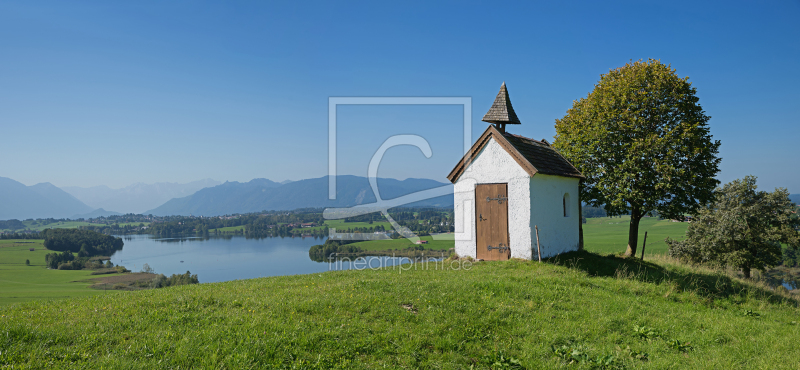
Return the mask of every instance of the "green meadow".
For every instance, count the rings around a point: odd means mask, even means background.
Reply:
[[[53,223],[45,224],[40,221],[24,221],[22,222],[28,230],[40,231],[51,228],[77,228],[80,226],[88,226],[92,225],[97,226],[98,224],[91,223],[79,221],[61,221]]]
[[[349,369],[353,368],[526,369],[562,368],[567,369],[797,369],[796,344],[800,337],[798,294],[735,278],[730,272],[682,265],[664,256],[666,236],[681,237],[687,224],[649,219],[642,221],[642,236],[648,230],[648,260],[624,259],[610,254],[624,251],[628,226],[626,218],[597,218],[584,225],[587,250],[600,252],[572,252],[541,263],[517,260],[498,262],[448,261],[375,270],[348,270],[126,292],[87,289],[89,271],[45,270],[42,240],[0,240],[0,335],[0,367],[27,368],[250,368]],[[359,246],[375,250],[402,249],[412,245],[406,239],[361,242]],[[453,235],[446,234],[451,240],[430,240],[425,249],[450,249]]]
[[[209,232],[214,232],[218,231],[223,232],[227,232],[244,231],[245,227],[244,225],[239,225],[241,226],[235,226],[225,227],[214,229],[209,229]]]
[[[44,256],[49,252],[43,248],[41,240],[0,240],[0,305],[4,305],[32,300],[44,300],[105,294],[101,292],[87,287],[93,283],[88,281],[91,271],[50,270],[45,268]],[[625,215],[621,218],[590,218],[584,226],[585,243],[587,251],[605,254],[624,252],[629,219]],[[667,236],[683,238],[687,224],[647,218],[642,220],[640,228],[640,247],[645,231],[649,231],[646,255],[665,254],[667,247],[663,241]],[[366,251],[400,250],[415,246],[410,240],[404,239],[397,239],[360,242],[353,244]],[[419,238],[429,243],[421,245],[427,250],[439,250],[446,251],[454,247],[453,234],[442,234],[435,240],[430,235]],[[337,220],[328,220],[329,227],[366,227],[369,223],[347,223]],[[241,230],[243,226],[221,228],[224,231]],[[30,260],[31,266],[25,266],[25,259]],[[67,226],[72,223],[64,223],[59,226]],[[33,252],[28,251],[31,247],[36,248]],[[382,223],[374,222],[372,226]],[[387,222],[385,227],[391,226]]]
[[[386,231],[390,231],[393,229],[390,222],[382,221],[376,221],[371,224],[367,222],[346,222],[343,220],[326,220],[325,223],[329,228],[336,228],[340,233],[349,228],[366,228],[379,226],[379,225],[384,227]]]
[[[626,250],[627,242],[627,237],[630,221],[630,216],[615,217],[588,218],[587,223],[583,225],[584,237],[584,244],[587,251],[604,254],[621,253]],[[682,222],[674,222],[667,220],[659,220],[655,218],[643,218],[640,223],[639,232],[639,248],[637,254],[639,256],[646,231],[648,233],[645,255],[662,255],[667,253],[668,247],[664,240],[668,237],[679,240],[684,238],[688,223]],[[359,242],[352,244],[364,250],[381,250],[404,249],[414,245],[408,239],[384,240]],[[428,240],[428,244],[423,245],[425,249],[446,250],[454,247],[453,234],[443,234],[444,240],[434,240],[429,236],[421,237],[421,240]]]
[[[22,221],[22,222],[28,230],[39,231],[52,228],[77,228],[83,226],[105,226],[105,224],[92,223],[80,221],[60,221],[46,224],[41,220]],[[120,227],[129,226],[138,226],[143,223],[146,226],[150,224],[149,222],[144,222],[140,223],[136,222],[131,222],[127,223],[119,223]],[[4,230],[0,229],[0,231],[14,231],[12,230]]]
[[[112,294],[116,292],[105,292],[88,288],[93,282],[85,281],[91,277],[91,271],[85,270],[50,270],[45,267],[45,255],[52,252],[44,249],[42,240],[0,240],[0,306],[34,300],[48,300],[72,297],[78,297],[102,294]],[[30,261],[30,266],[25,264],[26,259]],[[32,247],[36,251],[28,251]]]
[[[796,369],[800,314],[794,297],[730,277],[722,272],[687,267],[659,257],[645,262],[584,252],[575,252],[541,263],[521,260],[451,264],[407,265],[402,269],[332,271],[318,274],[264,278],[19,304],[0,308],[0,365],[16,368],[196,368],[375,369],[379,368],[472,369]]]
[[[583,224],[584,240],[584,246],[587,251],[605,254],[625,252],[627,245],[628,233],[630,222],[630,216],[588,218],[587,223]],[[645,255],[658,254],[667,254],[668,247],[664,240],[668,237],[680,240],[684,239],[688,223],[684,222],[673,222],[669,220],[659,220],[654,217],[645,217],[640,220],[637,256],[640,256],[642,245],[644,241],[645,232],[648,232],[645,250]]]
[[[150,224],[150,222],[128,222],[126,223],[119,223],[118,225],[121,227],[128,226],[132,226],[137,227],[141,224],[143,224],[145,226],[149,226]],[[99,224],[95,224],[93,225],[97,225]]]
[[[405,249],[416,245],[408,239],[402,238],[400,239],[376,240],[353,243],[352,245],[356,246],[366,251],[382,251],[398,249]],[[454,247],[454,234],[441,234],[435,239],[431,236],[426,236],[420,237],[420,240],[427,241],[427,244],[420,245],[427,250],[443,250],[445,251]]]

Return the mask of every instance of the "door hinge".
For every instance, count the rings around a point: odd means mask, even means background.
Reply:
[[[502,204],[503,202],[508,200],[508,198],[500,194],[497,194],[499,195],[495,198],[491,198],[487,196],[486,201],[489,202],[496,200],[498,201],[498,204]]]
[[[502,253],[510,250],[510,247],[502,243],[500,243],[499,246],[495,247],[494,247],[490,245],[487,246],[487,250],[491,252],[493,250],[497,250],[501,252]]]

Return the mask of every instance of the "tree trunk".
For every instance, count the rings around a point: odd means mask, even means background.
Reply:
[[[583,224],[582,206],[582,202],[580,198],[580,191],[579,194],[578,198],[579,208],[578,220],[579,224],[579,239],[578,250],[583,252],[584,248],[584,240],[582,224]]]
[[[637,251],[638,239],[638,229],[640,220],[642,216],[638,208],[633,208],[631,211],[631,216],[629,228],[628,246],[624,256],[627,257],[635,256]]]
[[[748,279],[752,278],[751,277],[751,269],[749,265],[746,265],[742,267],[742,273],[743,273],[745,278]]]

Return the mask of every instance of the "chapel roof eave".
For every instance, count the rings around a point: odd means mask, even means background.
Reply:
[[[532,177],[538,173],[550,175],[583,179],[584,177],[572,164],[547,142],[535,140],[518,135],[500,132],[496,127],[490,125],[447,176],[451,183],[456,183],[461,176],[478,154],[492,138]]]

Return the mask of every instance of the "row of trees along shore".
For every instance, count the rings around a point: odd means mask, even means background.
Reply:
[[[105,263],[91,257],[104,256],[110,256],[115,252],[123,248],[124,243],[121,238],[111,236],[88,230],[72,229],[48,229],[39,233],[44,240],[43,244],[46,249],[62,253],[48,253],[45,258],[48,267],[55,269],[66,269],[75,270],[87,268],[95,269],[104,267],[109,268],[114,267],[109,260]]]
[[[668,219],[684,219],[685,215],[695,215],[684,241],[668,240],[672,255],[694,263],[709,263],[740,268],[747,278],[752,269],[764,269],[779,263],[782,243],[796,253],[798,247],[798,220],[795,206],[789,199],[787,189],[777,189],[771,193],[756,191],[755,177],[749,176],[718,188],[719,156],[720,141],[712,139],[708,123],[711,117],[705,114],[696,95],[697,91],[686,77],[681,78],[672,67],[656,60],[631,62],[600,76],[600,80],[586,97],[575,101],[564,117],[555,121],[556,135],[553,146],[585,175],[579,187],[581,200],[594,207],[602,208],[608,216],[630,214],[630,222],[626,256],[636,256],[639,224],[642,217],[655,214]],[[582,227],[579,248],[583,247]]]
[[[301,235],[321,237],[327,236],[329,231],[321,210],[298,210],[289,212],[256,213],[222,217],[171,216],[150,224],[148,228],[136,233],[161,236],[184,235],[208,236],[213,235],[241,235],[252,238],[297,236]],[[413,208],[389,209],[389,214],[397,223],[423,235],[427,234],[453,231],[452,210],[448,209]],[[367,233],[391,231],[383,224],[372,224],[376,222],[386,222],[387,220],[380,212],[345,219],[343,223],[366,223],[367,225],[338,227],[337,232],[354,233]],[[87,230],[107,231],[106,227],[82,226]],[[313,227],[302,227],[308,223]]]

